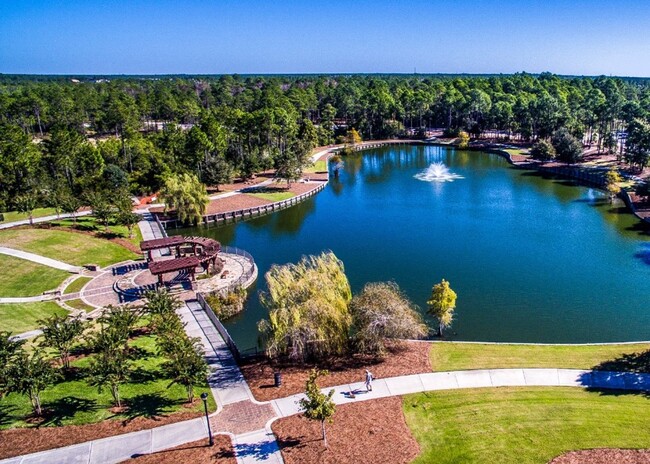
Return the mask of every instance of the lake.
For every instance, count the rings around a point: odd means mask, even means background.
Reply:
[[[264,290],[264,274],[273,263],[297,262],[302,255],[332,250],[343,262],[354,293],[367,282],[393,280],[423,310],[433,285],[445,277],[459,296],[449,338],[458,340],[558,343],[577,343],[650,340],[650,232],[617,200],[611,205],[605,193],[558,178],[543,178],[536,172],[515,169],[498,155],[430,145],[401,145],[374,149],[346,157],[343,171],[321,192],[301,204],[270,215],[231,225],[172,230],[168,232],[210,236],[226,244],[245,249],[254,256],[261,273],[243,314],[225,324],[242,350],[255,345],[257,337],[256,322],[267,314],[258,301],[257,291]],[[460,178],[448,182],[426,182],[414,177],[439,161]]]

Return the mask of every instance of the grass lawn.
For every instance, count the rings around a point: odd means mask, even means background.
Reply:
[[[287,191],[280,191],[278,192],[269,192],[251,193],[247,193],[247,194],[255,197],[273,202],[276,202],[288,199],[295,196],[295,194],[291,192]]]
[[[139,228],[136,224],[132,229],[133,237],[129,236],[128,227],[111,223],[109,223],[108,232],[103,224],[99,223],[94,216],[83,216],[77,218],[76,222],[71,218],[66,218],[50,222],[56,226],[74,228],[79,230],[95,232],[101,235],[106,234],[112,236],[124,238],[137,246],[142,240],[142,236]]]
[[[152,417],[180,411],[203,411],[203,404],[199,398],[191,407],[185,407],[186,395],[184,387],[175,384],[168,388],[170,381],[161,376],[160,367],[165,358],[158,356],[154,336],[141,336],[130,342],[131,346],[138,347],[138,359],[133,362],[133,371],[131,382],[121,386],[120,391],[121,397],[129,407],[127,411],[117,414],[110,411],[113,399],[107,388],[100,394],[97,389],[86,382],[84,369],[89,365],[90,357],[81,358],[71,364],[78,369],[75,378],[61,382],[43,392],[42,397],[43,407],[50,412],[43,425],[77,425],[96,422],[106,419],[129,419],[137,417]],[[9,428],[29,425],[24,421],[31,413],[30,401],[26,396],[12,393],[0,402],[0,415],[3,419],[0,428]],[[213,411],[217,408],[213,397],[209,394],[209,408]],[[209,390],[206,386],[195,389],[196,397]]]
[[[92,280],[92,277],[81,276],[73,281],[64,289],[63,294],[67,294],[79,292],[88,282]]]
[[[501,148],[501,150],[506,152],[511,155],[528,156],[529,154],[529,149],[513,148],[509,148],[505,149]]]
[[[29,219],[29,215],[25,213],[20,213],[14,211],[10,212],[6,212],[2,213],[4,216],[4,221],[5,223]],[[33,211],[33,218],[40,218],[40,217],[56,215],[56,210],[53,208],[38,208]]]
[[[67,272],[8,255],[0,254],[0,267],[2,270],[2,279],[0,279],[0,297],[24,297],[40,295],[47,290],[52,290],[58,287],[70,274]]]
[[[82,310],[86,312],[90,312],[98,308],[96,308],[90,305],[89,305],[82,300],[80,299],[72,299],[74,300],[69,300],[64,303],[75,309]]]
[[[0,304],[0,330],[6,330],[15,334],[24,332],[38,328],[37,320],[42,319],[57,314],[63,315],[68,313],[65,309],[52,302],[20,303]]]
[[[103,266],[131,259],[136,259],[138,255],[115,243],[91,236],[63,230],[47,229],[36,229],[26,228],[24,229],[10,229],[0,231],[0,243],[6,246],[34,253],[75,265],[97,264]]]
[[[639,412],[647,410],[649,400],[643,395],[591,392],[577,388],[555,388],[513,388],[479,389],[433,392],[406,396],[403,401],[403,408],[408,426],[421,447],[421,454],[413,463],[536,463],[543,464],[558,455],[571,450],[601,447],[632,448],[649,448],[650,440],[647,431],[650,426],[650,416]]]
[[[448,343],[433,343],[430,353],[431,364],[434,371],[445,371],[471,369],[508,368],[524,367],[589,369],[603,362],[613,360],[625,354],[633,354],[650,350],[650,344],[564,346],[558,345],[524,345]]]
[[[313,166],[310,166],[304,169],[302,173],[307,173],[326,172],[328,169],[327,162],[324,160],[319,160],[315,162]]]

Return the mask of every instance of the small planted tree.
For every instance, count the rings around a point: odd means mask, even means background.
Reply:
[[[605,174],[605,187],[609,195],[610,203],[612,203],[614,198],[620,193],[621,189],[620,184],[623,180],[623,178],[615,167],[613,167]]]
[[[432,293],[430,298],[427,302],[428,306],[428,313],[438,319],[439,323],[439,333],[441,337],[445,328],[451,325],[453,318],[453,314],[456,304],[457,295],[451,288],[448,282],[444,279],[439,283],[434,285],[432,289]]]
[[[556,155],[555,150],[552,144],[545,140],[539,140],[532,146],[530,150],[530,154],[532,158],[539,161],[544,162],[552,161]]]
[[[317,384],[317,378],[323,375],[328,375],[328,371],[323,371],[313,368],[306,383],[306,398],[301,399],[299,402],[300,407],[303,409],[305,417],[311,420],[320,421],[321,425],[322,437],[326,448],[328,446],[327,442],[325,424],[326,421],[332,423],[336,405],[333,400],[334,389],[330,390],[328,394],[322,393]]]
[[[38,353],[34,353],[30,355],[24,352],[20,352],[16,357],[9,371],[9,391],[20,393],[28,396],[32,405],[33,411],[36,416],[41,416],[42,412],[41,393],[56,382],[60,376],[56,369]]]
[[[122,406],[119,387],[127,381],[130,375],[130,362],[124,349],[108,349],[108,344],[105,349],[99,352],[91,359],[89,371],[90,371],[89,384],[98,387],[98,390],[101,394],[107,386],[108,387],[114,400],[114,405],[118,407]]]
[[[15,203],[17,212],[27,214],[29,218],[30,225],[33,225],[33,212],[37,205],[37,198],[35,193],[31,192],[15,197]]]
[[[127,306],[114,306],[110,305],[105,307],[98,321],[105,326],[106,330],[112,332],[115,338],[125,345],[128,339],[141,318],[141,312],[139,309]]]
[[[57,351],[61,361],[61,364],[65,370],[70,369],[70,353],[75,342],[77,342],[84,330],[84,324],[79,317],[70,318],[63,315],[55,315],[37,322],[42,326],[42,335],[43,339],[40,346],[51,348]]]
[[[12,338],[11,332],[3,331],[0,334],[0,399],[9,391],[11,374],[11,369],[13,364],[21,353],[21,348],[25,341],[22,340],[16,340]]]
[[[170,386],[175,383],[182,385],[186,388],[188,402],[192,404],[194,397],[194,386],[205,383],[206,377],[208,372],[208,368],[203,355],[203,347],[198,338],[189,338],[185,335],[174,339],[169,339],[167,344],[164,345],[165,355],[170,359],[162,365],[162,369],[166,376],[172,380]]]
[[[458,136],[458,147],[461,149],[465,149],[469,147],[469,144],[470,138],[468,133],[464,131],[461,131]]]
[[[415,305],[409,301],[394,282],[367,283],[361,292],[352,299],[350,306],[353,320],[354,341],[358,351],[375,355],[382,355],[385,351],[385,343],[387,339],[412,338],[423,338],[428,331]]]

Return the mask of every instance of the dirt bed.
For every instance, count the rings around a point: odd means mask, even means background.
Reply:
[[[361,386],[364,380],[364,370],[369,369],[376,378],[383,378],[420,373],[431,372],[431,368],[428,356],[431,344],[426,342],[407,342],[399,346],[392,346],[384,361],[362,356],[355,356],[333,360],[327,363],[300,365],[281,364],[271,365],[268,360],[259,360],[241,364],[241,369],[256,399],[260,401],[266,401],[304,392],[306,380],[311,369],[315,367],[329,370],[329,375],[319,378],[319,386],[326,387],[350,383],[357,383]],[[273,386],[274,372],[280,372],[282,376],[282,384],[279,388]]]
[[[383,464],[410,463],[419,453],[419,447],[406,425],[402,410],[402,400],[398,397],[393,397],[339,406],[336,410],[333,423],[325,425],[329,447],[325,448],[322,440],[320,423],[306,419],[301,414],[281,419],[273,423],[272,428],[278,440],[285,464],[318,463],[355,464],[364,463]]]
[[[161,416],[154,419],[139,417],[129,421],[113,420],[106,420],[95,424],[62,426],[58,427],[29,427],[4,430],[0,431],[0,459],[61,447],[107,437],[147,429],[194,418],[201,415],[201,413],[181,412],[167,416]]]
[[[588,450],[573,451],[566,453],[551,460],[549,464],[645,464],[650,463],[650,450],[603,449],[594,449]]]
[[[234,452],[230,437],[226,435],[214,435],[214,446],[208,447],[205,440],[189,443],[167,450],[145,455],[142,455],[123,462],[133,464],[169,464],[192,463],[206,463],[235,464],[236,460],[234,456]]]
[[[257,207],[269,204],[272,202],[271,201],[244,194],[237,194],[223,198],[219,198],[210,202],[207,207],[206,214],[209,215],[231,211]]]

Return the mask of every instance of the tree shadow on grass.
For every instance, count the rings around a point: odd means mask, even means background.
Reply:
[[[65,420],[72,419],[77,413],[84,413],[93,412],[99,409],[96,401],[72,396],[68,396],[46,403],[44,409],[43,420],[40,425],[45,426],[61,426]]]
[[[152,382],[164,378],[163,373],[159,370],[145,369],[141,367],[137,367],[131,372],[130,377],[130,383],[141,384]]]
[[[18,408],[12,405],[7,405],[0,403],[0,426],[7,426],[15,421],[20,419],[20,417],[14,414],[17,409]]]
[[[601,363],[593,367],[593,370],[598,371],[623,372],[644,373],[650,373],[650,350],[642,352],[624,354],[614,359],[601,362]]]
[[[172,400],[161,395],[152,393],[137,395],[125,400],[128,409],[124,413],[125,418],[124,422],[127,423],[139,417],[150,419],[156,419],[171,412],[171,408],[179,403],[178,401]]]

